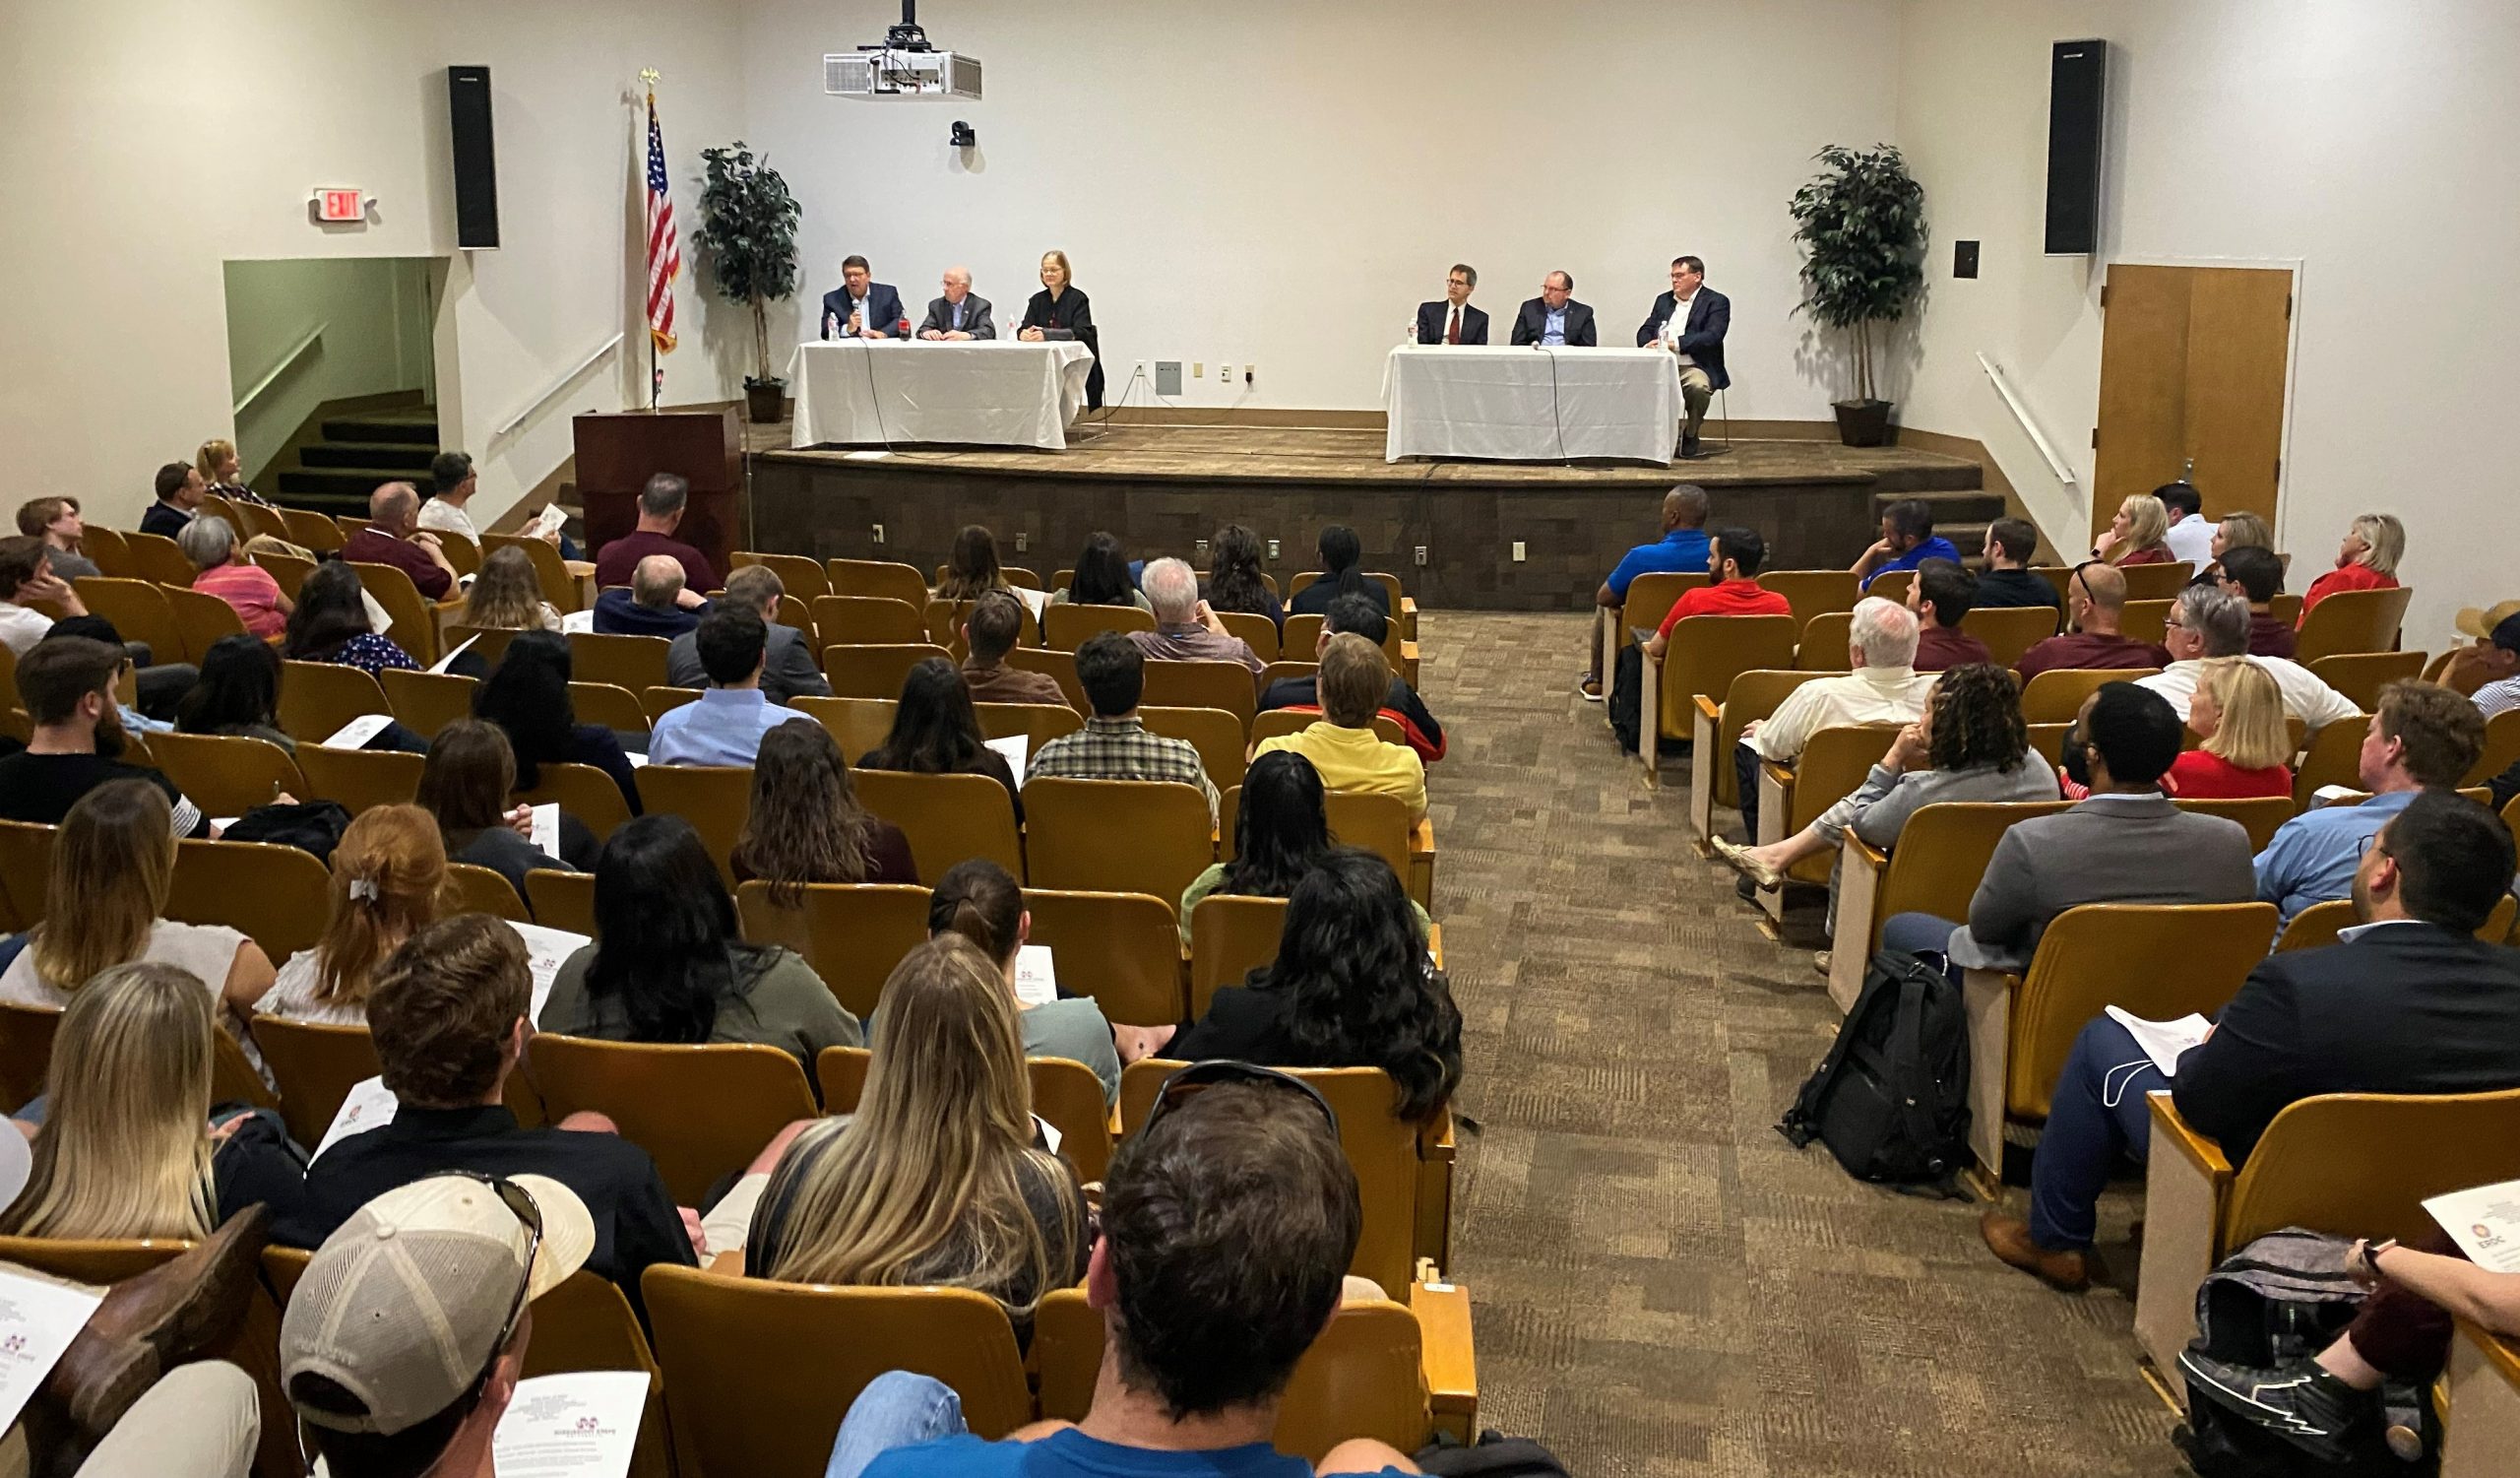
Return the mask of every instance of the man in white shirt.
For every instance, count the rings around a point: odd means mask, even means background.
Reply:
[[[0,540],[0,589],[10,593],[0,600],[0,644],[22,657],[52,628],[54,618],[29,605],[37,600],[56,604],[66,615],[85,615],[87,610],[68,582],[51,573],[49,566],[50,547],[42,538],[15,536]]]
[[[1847,675],[1812,680],[1794,690],[1769,718],[1746,726],[1734,755],[1744,824],[1751,842],[1757,841],[1757,774],[1761,759],[1789,765],[1797,759],[1812,735],[1826,727],[1916,722],[1939,675],[1919,673],[1913,668],[1920,634],[1917,614],[1882,597],[1858,601],[1852,615],[1848,654],[1851,671]]]
[[[2244,657],[2274,676],[2289,713],[2301,719],[2312,734],[2329,723],[2362,717],[2359,706],[2290,659],[2248,655],[2249,610],[2244,599],[2219,587],[2191,586],[2181,592],[2167,618],[2163,645],[2174,660],[2161,674],[2138,679],[2139,685],[2163,695],[2184,723],[2206,660],[2221,657]]]
[[[2468,609],[2459,611],[2454,624],[2461,633],[2476,638],[2474,645],[2457,653],[2452,670],[2463,671],[2483,679],[2471,694],[2476,707],[2488,719],[2520,706],[2520,601],[2508,601],[2486,610]]]
[[[2213,559],[2212,544],[2217,524],[2201,515],[2201,493],[2190,483],[2180,481],[2159,486],[2153,495],[2163,503],[2170,520],[2165,540],[2174,559],[2189,562],[2194,569],[2201,570]]]
[[[1730,384],[1724,357],[1724,340],[1729,330],[1730,306],[1727,296],[1703,286],[1705,268],[1699,257],[1684,255],[1673,260],[1670,271],[1671,289],[1659,296],[1636,336],[1637,347],[1659,346],[1676,354],[1686,414],[1679,450],[1684,459],[1698,455],[1698,434],[1706,409],[1716,392]]]
[[[460,451],[448,450],[436,455],[430,467],[433,494],[419,509],[418,528],[460,534],[478,545],[480,537],[466,508],[477,487],[477,479],[471,456]]]

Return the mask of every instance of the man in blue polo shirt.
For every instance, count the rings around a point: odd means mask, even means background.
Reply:
[[[1597,591],[1596,606],[1615,610],[1623,606],[1629,587],[1637,576],[1648,573],[1699,573],[1708,570],[1709,541],[1704,529],[1711,509],[1707,491],[1696,484],[1684,483],[1673,486],[1664,497],[1661,510],[1662,539],[1630,548]],[[1597,634],[1588,631],[1590,650],[1588,673],[1578,691],[1589,701],[1602,701],[1602,649]],[[1661,612],[1652,613],[1658,623]]]
[[[2258,899],[2278,904],[2282,925],[2312,904],[2348,897],[2362,858],[2385,824],[2425,790],[2457,788],[2484,750],[2485,721],[2473,703],[2453,689],[2436,683],[2403,680],[2384,685],[2359,753],[2359,779],[2372,794],[2359,805],[2324,805],[2296,816],[2281,827],[2254,861]]]
[[[1859,587],[1866,589],[1880,573],[1897,570],[1916,570],[1925,559],[1938,557],[1960,563],[1963,557],[1952,542],[1934,533],[1931,506],[1922,499],[1909,498],[1892,502],[1883,512],[1880,525],[1882,538],[1866,549],[1852,568],[1859,577]]]

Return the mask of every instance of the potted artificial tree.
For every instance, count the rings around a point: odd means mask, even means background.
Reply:
[[[1850,332],[1856,380],[1854,397],[1833,403],[1844,445],[1878,446],[1888,442],[1891,403],[1875,397],[1873,325],[1893,323],[1905,314],[1922,287],[1925,234],[1922,188],[1912,177],[1898,149],[1884,146],[1865,153],[1833,144],[1815,156],[1825,169],[1796,192],[1791,207],[1804,259],[1800,274],[1805,293],[1801,307],[1824,327]]]
[[[706,254],[721,295],[750,308],[754,330],[757,372],[745,378],[748,417],[755,422],[777,421],[783,417],[785,381],[772,373],[766,304],[793,295],[798,278],[795,232],[801,211],[782,175],[738,141],[729,146],[703,150],[707,179],[698,204],[699,222],[692,238],[696,248]]]

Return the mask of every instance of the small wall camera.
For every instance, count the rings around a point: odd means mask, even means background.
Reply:
[[[951,124],[950,144],[957,148],[971,148],[976,146],[976,133],[967,121],[957,120]]]

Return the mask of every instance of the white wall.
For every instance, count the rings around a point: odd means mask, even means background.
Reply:
[[[780,339],[806,333],[844,254],[863,252],[917,315],[946,266],[967,261],[1003,321],[1020,315],[1044,248],[1065,248],[1094,303],[1114,399],[1138,359],[1257,363],[1253,392],[1188,379],[1183,404],[1374,409],[1385,353],[1456,259],[1476,265],[1498,344],[1546,270],[1564,267],[1600,314],[1603,343],[1627,344],[1681,251],[1707,258],[1711,283],[1733,297],[1732,415],[1822,418],[1838,386],[1796,365],[1803,329],[1787,203],[1822,144],[1886,141],[1894,126],[1898,11],[1866,0],[1679,7],[1654,0],[1549,7],[1491,0],[1414,6],[1308,0],[1228,6],[1114,0],[1086,9],[998,0],[930,7],[920,16],[936,45],[980,56],[988,95],[981,102],[861,102],[822,95],[819,57],[879,38],[899,8],[883,0],[745,0],[746,136],[784,170],[802,203],[806,288]],[[968,169],[946,139],[954,118],[975,125],[980,143]]]
[[[2136,0],[2020,5],[1998,0],[1907,0],[1901,44],[1898,135],[1925,188],[1937,246],[1921,339],[1929,348],[1901,418],[1908,423],[1984,439],[2059,543],[2086,531],[2086,501],[2049,523],[2065,500],[1987,385],[1974,355],[1983,349],[2004,366],[2088,488],[2100,363],[2099,289],[2107,260],[2301,260],[2280,536],[2298,554],[2294,588],[2324,567],[2349,518],[2369,508],[2399,513],[2411,529],[2403,577],[2418,589],[2407,640],[2438,650],[2454,610],[2520,594],[2520,542],[2509,519],[2508,388],[2520,381],[2520,303],[2508,258],[2520,230],[2520,180],[2503,160],[2520,120],[2509,58],[2520,49],[2520,9],[2498,0],[2409,0],[2381,7],[2335,0]],[[2090,261],[2040,256],[2048,43],[2085,35],[2110,41],[2102,251]],[[1984,240],[1981,280],[1950,279],[1947,242],[1969,236]]]
[[[697,192],[697,148],[734,133],[740,98],[733,0],[622,0],[604,5],[446,0],[430,5],[342,5],[323,0],[238,0],[213,7],[159,0],[45,0],[0,8],[0,52],[12,65],[0,101],[12,227],[0,235],[0,280],[14,285],[0,347],[0,434],[17,449],[20,489],[76,493],[108,522],[136,518],[156,467],[230,430],[233,392],[220,280],[224,259],[328,256],[444,256],[454,251],[443,68],[451,62],[491,66],[504,248],[457,260],[442,300],[459,363],[438,365],[446,385],[442,436],[481,458],[484,509],[494,513],[567,457],[569,411],[645,402],[636,218],[641,136],[630,96],[644,64],[666,73],[660,99],[685,219]],[[628,327],[627,357],[593,372],[515,436],[494,442],[490,432],[607,336]],[[310,224],[307,197],[321,185],[362,185],[382,201],[377,223],[355,229]],[[668,400],[711,401],[735,393],[704,348],[669,359]],[[677,308],[688,331],[710,312],[688,276]]]

